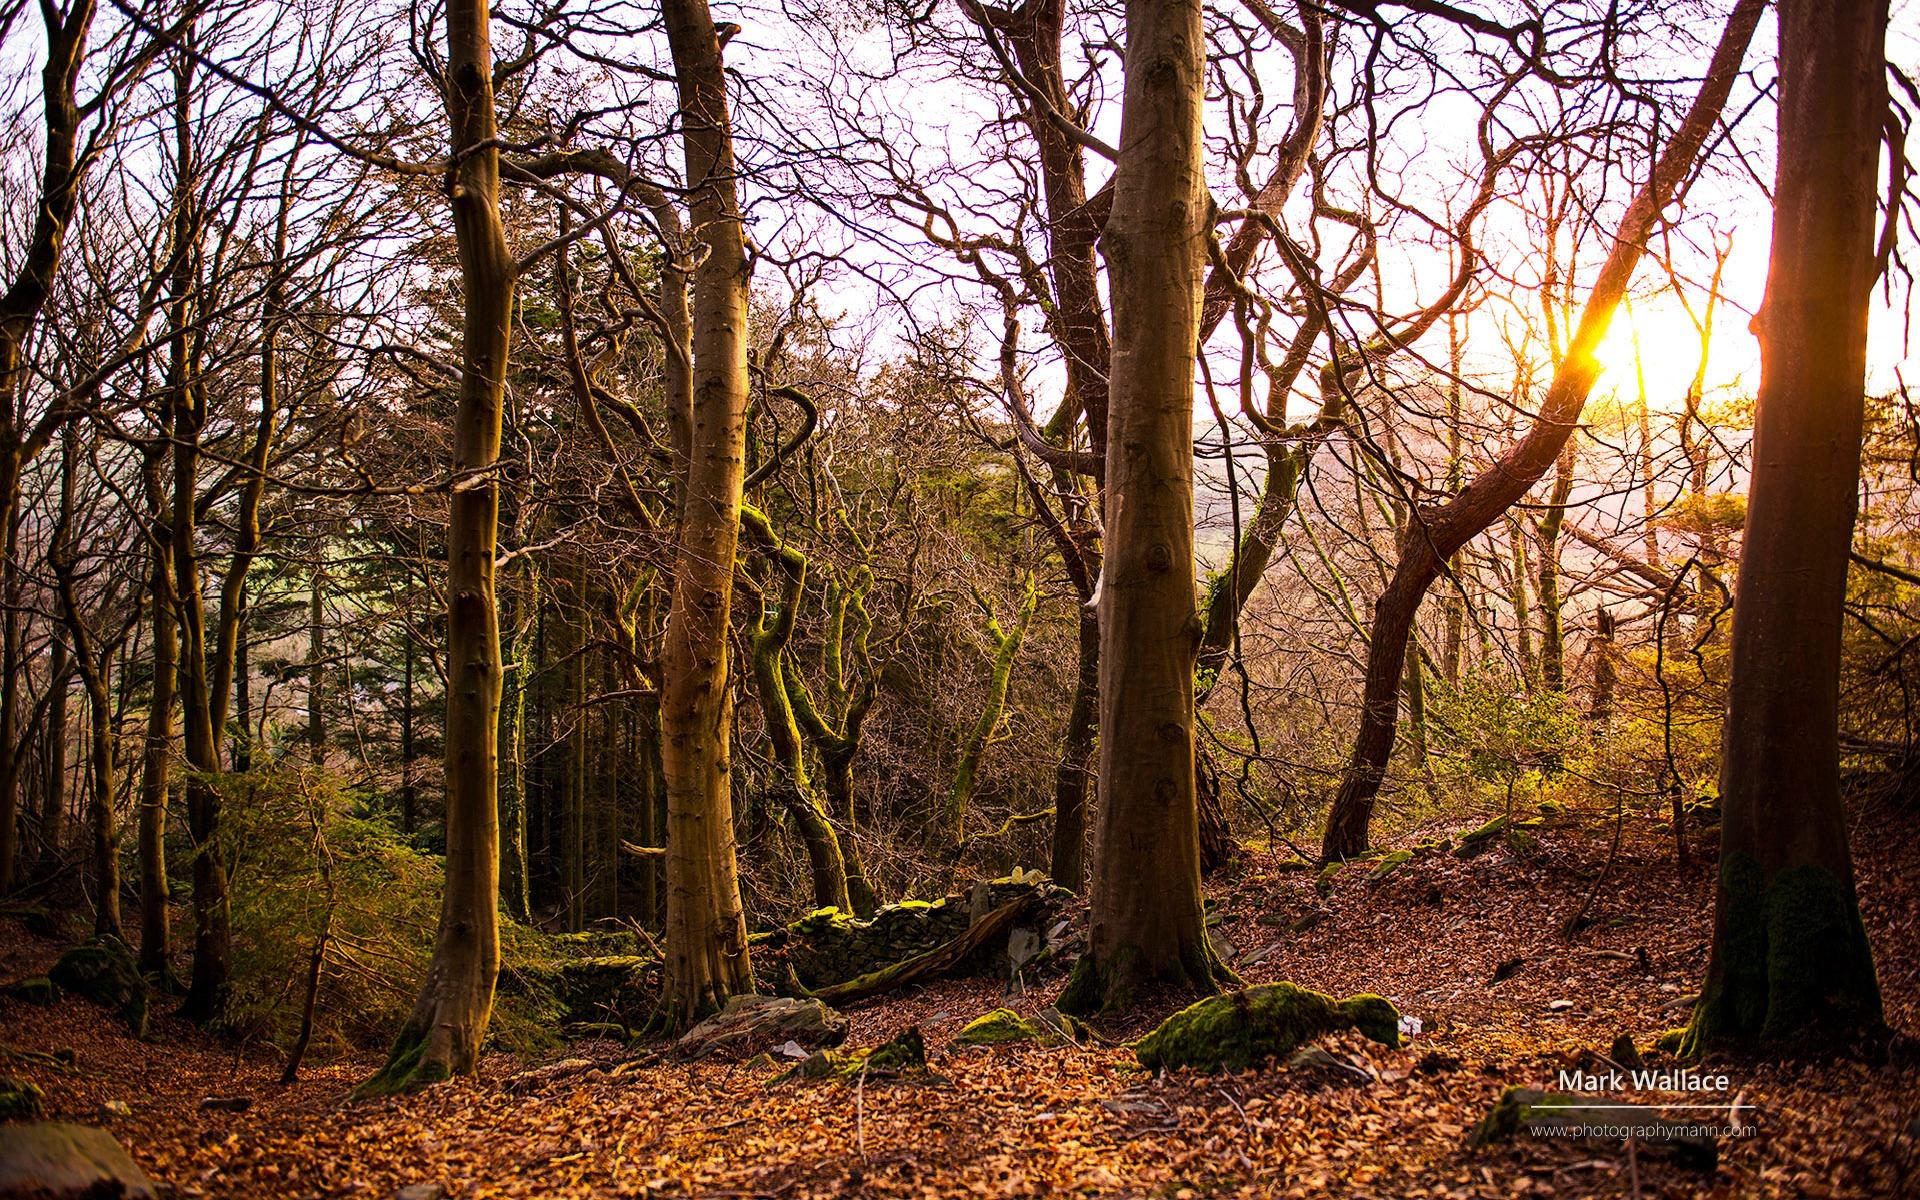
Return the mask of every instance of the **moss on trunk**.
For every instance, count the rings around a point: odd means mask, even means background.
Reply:
[[[1756,859],[1737,853],[1723,861],[1719,879],[1722,932],[1706,989],[1678,1049],[1690,1058],[1718,1045],[1784,1041],[1820,1032],[1877,1028],[1881,1022],[1881,1004],[1876,975],[1856,899],[1842,881],[1824,868],[1803,864],[1780,872],[1768,880]]]

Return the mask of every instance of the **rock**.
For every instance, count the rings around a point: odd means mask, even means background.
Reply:
[[[47,975],[52,983],[87,1000],[118,1012],[136,1038],[146,1036],[149,1007],[148,989],[129,948],[118,938],[103,936],[90,939],[64,953]]]
[[[1018,925],[1009,932],[1006,951],[1012,969],[1018,971],[1039,956],[1044,947],[1040,932],[1036,929]]]
[[[7,997],[31,1005],[45,1007],[57,1004],[61,994],[58,985],[44,975],[21,978],[6,985],[4,993]]]
[[[448,1195],[445,1187],[438,1183],[416,1183],[403,1186],[395,1192],[393,1200],[443,1200]]]
[[[9,1075],[0,1075],[0,1121],[11,1120],[31,1120],[39,1116],[43,1108],[44,1092],[38,1085],[29,1080]]]
[[[1414,851],[1402,849],[1391,852],[1380,859],[1366,877],[1367,883],[1377,883],[1389,877],[1401,867],[1415,859]]]
[[[113,1197],[122,1200],[155,1200],[154,1186],[111,1135],[97,1127],[54,1123],[0,1126],[0,1197],[32,1197],[36,1200],[96,1200]]]
[[[748,995],[731,998],[723,1010],[692,1028],[675,1043],[675,1056],[687,1061],[713,1057],[743,1060],[788,1042],[812,1050],[841,1044],[849,1029],[847,1017],[818,1000]]]
[[[1325,864],[1317,875],[1314,884],[1316,891],[1324,897],[1330,895],[1335,881],[1342,870],[1345,864],[1337,861]]]
[[[1398,1010],[1378,995],[1363,994],[1340,1000],[1283,981],[1207,998],[1178,1012],[1131,1046],[1141,1066],[1151,1068],[1243,1069],[1273,1057],[1286,1055],[1316,1037],[1350,1028],[1394,1049],[1400,1045]]]
[[[1372,1070],[1348,1057],[1332,1053],[1314,1043],[1299,1048],[1287,1061],[1287,1068],[1290,1072],[1340,1086],[1364,1086],[1376,1081],[1376,1076]]]
[[[1623,1032],[1613,1042],[1608,1055],[1613,1061],[1623,1067],[1633,1070],[1642,1069],[1645,1065],[1634,1041],[1630,1034]]]
[[[103,1102],[100,1107],[102,1117],[127,1117],[132,1115],[131,1106],[124,1101],[118,1100],[109,1100]]]
[[[251,1108],[253,1101],[250,1097],[236,1096],[232,1097],[208,1096],[199,1101],[198,1108],[200,1112],[244,1112]]]
[[[1575,1007],[1574,1000],[1560,998],[1549,1001],[1546,1007],[1549,1012],[1557,1013],[1569,1011]]]
[[[1643,1150],[1664,1150],[1685,1165],[1711,1174],[1717,1165],[1717,1136],[1700,1131],[1711,1126],[1668,1118],[1657,1109],[1594,1097],[1514,1086],[1507,1088],[1492,1110],[1472,1130],[1467,1144],[1474,1149],[1509,1141],[1520,1134],[1552,1129],[1555,1139],[1581,1137],[1604,1141],[1620,1141],[1615,1131],[1630,1127]]]
[[[1035,1042],[1042,1045],[1058,1045],[1082,1040],[1087,1028],[1075,1019],[1051,1007],[1028,1019],[1005,1007],[995,1009],[967,1024],[955,1038],[956,1044],[986,1046],[1025,1042]]]
[[[1326,920],[1328,914],[1325,909],[1314,908],[1308,910],[1304,913],[1289,926],[1289,932],[1300,933],[1309,930]]]

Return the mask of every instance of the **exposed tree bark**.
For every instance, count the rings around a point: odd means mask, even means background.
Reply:
[[[1081,1011],[1124,1008],[1149,987],[1208,992],[1225,972],[1209,946],[1202,912],[1194,747],[1194,660],[1199,631],[1195,592],[1192,463],[1193,381],[1209,215],[1201,138],[1205,36],[1199,0],[1129,0],[1126,6],[1126,66],[1120,155],[1105,242],[1113,297],[1114,339],[1106,465],[1105,558],[1097,600],[1101,631],[1097,840],[1089,944],[1061,1004]]]
[[[1685,1041],[1689,1049],[1777,1040],[1806,1053],[1809,1033],[1847,1035],[1880,1030],[1883,1012],[1870,949],[1859,913],[1838,774],[1838,708],[1844,598],[1859,486],[1869,302],[1875,276],[1876,174],[1885,104],[1887,0],[1781,0],[1777,179],[1770,274],[1757,326],[1762,355],[1744,546],[1734,605],[1731,678],[1721,766],[1722,850],[1713,943],[1706,984]]]
[[[693,272],[692,337],[692,414],[685,499],[680,516],[671,605],[665,630],[661,689],[662,762],[667,788],[666,1024],[696,1020],[732,995],[753,989],[732,827],[729,739],[728,632],[740,519],[748,380],[746,351],[750,268],[736,188],[732,136],[720,44],[706,0],[663,0],[663,12],[677,79],[692,235],[704,251]]]
[[[500,168],[487,0],[448,0],[444,94],[453,159],[448,184],[464,299],[459,394],[453,434],[453,491],[448,534],[446,723],[445,727],[446,877],[438,931],[425,980],[408,1020],[396,1038],[386,1066],[365,1086],[374,1091],[406,1090],[474,1071],[490,1014],[499,964],[497,750],[502,671],[495,586],[498,512],[498,461],[516,271],[499,207]]]
[[[1686,177],[1719,117],[1763,9],[1765,0],[1739,0],[1729,17],[1695,99],[1616,228],[1614,244],[1595,281],[1574,334],[1548,388],[1541,410],[1526,434],[1449,501],[1437,506],[1417,508],[1403,536],[1394,573],[1376,603],[1370,635],[1360,723],[1323,838],[1322,856],[1331,862],[1365,852],[1374,799],[1385,777],[1394,742],[1407,639],[1424,596],[1446,561],[1522,498],[1556,461],[1575,428],[1600,368],[1594,354],[1627,290],[1654,226]]]

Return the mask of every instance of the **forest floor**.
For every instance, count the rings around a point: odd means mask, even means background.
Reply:
[[[1726,1093],[1702,1097],[1638,1095],[1644,1101],[1738,1103],[1754,1135],[1722,1139],[1718,1169],[1709,1175],[1620,1144],[1530,1139],[1485,1151],[1466,1150],[1465,1135],[1509,1083],[1546,1087],[1627,1032],[1642,1046],[1678,1023],[1703,972],[1712,911],[1709,872],[1677,872],[1670,839],[1629,836],[1596,888],[1613,841],[1611,820],[1566,818],[1530,857],[1502,848],[1466,862],[1444,854],[1417,859],[1376,884],[1349,867],[1322,900],[1311,871],[1282,871],[1255,853],[1211,891],[1246,982],[1286,979],[1334,994],[1379,991],[1425,1025],[1404,1050],[1338,1038],[1330,1045],[1377,1076],[1363,1087],[1318,1084],[1284,1068],[1218,1075],[1144,1073],[1121,1046],[956,1048],[950,1040],[966,1021],[1004,1002],[1028,1012],[1049,1004],[1059,978],[1007,1002],[996,980],[956,980],[853,1007],[850,1046],[871,1045],[917,1023],[928,1039],[931,1072],[923,1078],[774,1082],[778,1067],[671,1063],[609,1042],[575,1045],[566,1055],[593,1061],[541,1079],[504,1055],[488,1059],[483,1075],[403,1098],[352,1100],[348,1091],[378,1064],[374,1055],[315,1067],[290,1087],[276,1083],[280,1066],[157,1016],[158,1044],[130,1040],[109,1016],[73,1002],[46,1010],[0,999],[4,1043],[15,1049],[75,1051],[76,1069],[7,1064],[45,1087],[51,1116],[107,1126],[171,1195],[197,1197],[390,1197],[407,1185],[447,1198],[633,1196],[1358,1196],[1920,1196],[1920,1058],[1909,1035],[1866,1061],[1713,1063],[1731,1079]],[[1893,1028],[1920,1031],[1920,825],[1911,812],[1870,804],[1854,812],[1860,893]],[[0,979],[45,969],[59,950],[7,921],[0,929]],[[1555,929],[1591,895],[1592,926],[1568,942]],[[246,1112],[201,1111],[206,1096],[250,1096]],[[1288,929],[1313,907],[1326,917],[1300,933]]]

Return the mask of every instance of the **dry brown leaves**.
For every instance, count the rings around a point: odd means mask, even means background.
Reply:
[[[1724,1066],[1759,1115],[1760,1136],[1725,1144],[1719,1172],[1710,1179],[1612,1145],[1530,1141],[1484,1154],[1462,1150],[1465,1134],[1507,1083],[1545,1084],[1628,1031],[1643,1045],[1678,1022],[1703,970],[1712,896],[1706,873],[1677,874],[1666,843],[1631,840],[1597,895],[1594,928],[1565,943],[1553,931],[1592,888],[1610,830],[1577,819],[1547,834],[1541,858],[1422,859],[1371,886],[1353,869],[1337,882],[1321,924],[1295,935],[1286,926],[1317,902],[1309,872],[1276,872],[1256,856],[1216,893],[1248,983],[1284,978],[1338,994],[1378,990],[1424,1021],[1425,1033],[1400,1052],[1345,1038],[1330,1047],[1365,1063],[1381,1077],[1362,1089],[1311,1085],[1281,1069],[1222,1076],[1147,1076],[1121,1047],[954,1049],[949,1040],[965,1021],[1003,1001],[992,981],[951,981],[855,1009],[851,1044],[872,1044],[918,1023],[933,1050],[930,1078],[772,1084],[775,1069],[719,1064],[626,1063],[612,1044],[573,1046],[568,1055],[594,1060],[537,1077],[508,1059],[489,1060],[484,1075],[409,1098],[354,1102],[348,1090],[374,1066],[372,1058],[317,1067],[291,1088],[273,1082],[280,1065],[162,1018],[160,1046],[129,1041],[111,1020],[72,1003],[47,1011],[0,1000],[9,1047],[77,1050],[77,1070],[7,1064],[44,1085],[54,1114],[108,1126],[155,1178],[187,1197],[389,1197],[403,1184],[440,1183],[451,1197],[1193,1196],[1306,1197],[1674,1196],[1886,1196],[1917,1188],[1912,1062]],[[1874,810],[1856,824],[1863,909],[1878,952],[1890,1022],[1914,1031],[1920,976],[1914,925],[1920,846],[1911,815]],[[0,942],[0,977],[42,968],[56,949],[9,928]],[[246,1113],[199,1112],[204,1095],[249,1095],[256,1101]],[[1047,1004],[1050,987],[1012,1001],[1027,1012]],[[1524,958],[1514,977],[1489,984],[1499,963]],[[106,1102],[124,1101],[132,1115],[107,1115]]]

